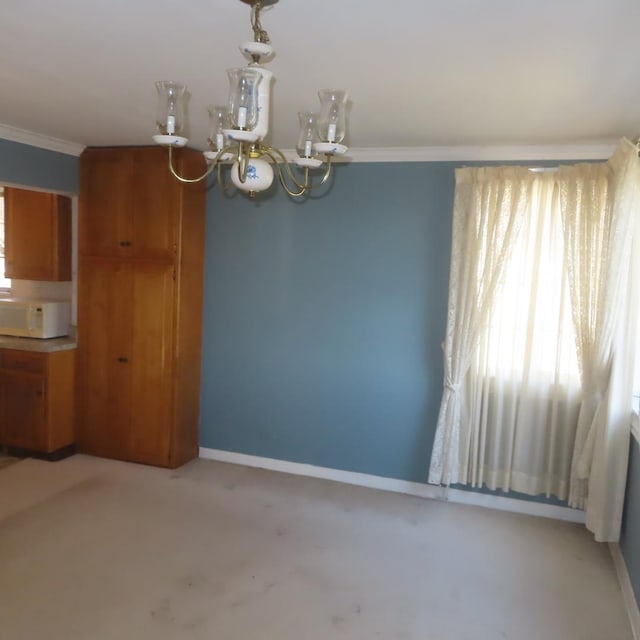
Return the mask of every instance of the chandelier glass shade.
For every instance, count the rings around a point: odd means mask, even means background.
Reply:
[[[171,81],[160,81],[156,83],[158,102],[156,121],[157,134],[152,137],[156,143],[168,148],[170,172],[181,182],[198,182],[214,172],[221,187],[226,190],[232,186],[252,197],[270,187],[276,175],[287,194],[292,197],[304,196],[311,189],[326,183],[331,173],[333,157],[344,154],[348,149],[343,143],[347,132],[346,115],[348,96],[344,90],[328,89],[319,91],[320,112],[298,112],[299,132],[296,147],[297,157],[290,163],[279,149],[266,145],[264,141],[269,131],[270,92],[274,75],[261,64],[273,57],[274,51],[269,42],[269,38],[260,21],[260,13],[264,6],[273,4],[279,0],[241,0],[251,6],[251,22],[255,40],[240,44],[240,49],[250,62],[246,67],[228,69],[229,96],[227,105],[213,105],[208,108],[210,125],[207,150],[203,153],[207,161],[207,170],[199,177],[180,176],[173,165],[172,148],[186,146],[188,139],[184,135],[187,88],[184,84]]]

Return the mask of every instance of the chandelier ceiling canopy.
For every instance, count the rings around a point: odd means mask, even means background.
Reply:
[[[170,172],[181,182],[198,182],[217,170],[218,184],[225,190],[230,187],[225,176],[228,166],[231,183],[239,190],[252,197],[270,187],[276,173],[280,183],[289,196],[298,197],[307,194],[310,189],[326,183],[331,173],[333,156],[345,154],[347,148],[343,143],[347,128],[346,118],[347,92],[339,89],[324,89],[319,91],[320,112],[298,112],[299,132],[296,148],[297,154],[292,167],[281,150],[264,143],[269,130],[270,93],[274,74],[263,66],[275,55],[268,34],[261,24],[261,9],[275,4],[279,0],[240,0],[251,6],[251,23],[254,39],[240,44],[240,50],[248,61],[248,66],[228,69],[229,97],[226,105],[211,105],[208,109],[210,121],[209,148],[204,154],[208,164],[205,174],[192,178],[178,175],[172,161],[172,148],[185,146],[189,141],[184,135],[187,86],[175,81],[157,81],[158,103],[156,122],[158,133],[152,137],[155,143],[168,147]],[[314,175],[320,168],[323,172],[314,181]]]

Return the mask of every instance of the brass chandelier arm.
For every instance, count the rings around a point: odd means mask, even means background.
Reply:
[[[175,169],[173,165],[172,145],[168,145],[169,166],[170,170],[173,176],[181,182],[184,183],[194,183],[198,182],[202,180],[212,173],[217,163],[217,157],[215,162],[211,163],[207,168],[205,172],[200,176],[196,178],[191,179],[180,176]],[[222,153],[221,151],[218,155],[220,156]]]
[[[304,187],[296,179],[284,154],[278,148],[265,147],[261,147],[260,151],[270,156],[275,163],[276,161],[271,154],[274,153],[280,158],[280,163],[276,164],[284,164],[288,175],[293,183],[300,189]],[[326,160],[326,167],[325,172],[321,180],[314,184],[308,180],[309,169],[305,167],[305,177],[304,190],[308,190],[322,186],[326,183],[330,175],[332,168],[332,154],[325,154]]]
[[[299,191],[296,192],[290,189],[285,180],[280,164],[274,161],[275,166],[277,171],[279,181],[282,187],[285,191],[290,197],[297,197],[301,196],[309,190],[308,182],[309,172],[308,168],[304,169],[305,182],[305,186],[299,186]],[[296,181],[294,181],[297,186],[300,184]],[[270,157],[274,159],[270,154],[266,154]],[[289,169],[287,173],[290,173]]]
[[[249,163],[249,155],[246,150],[245,143],[241,142],[240,141],[238,149],[237,164],[238,178],[240,183],[244,184],[246,180],[248,167]]]
[[[301,193],[295,195],[301,195],[310,188],[309,179],[309,174],[308,169],[305,169],[304,176],[305,180],[302,184],[297,180],[291,168],[289,163],[284,155],[279,149],[271,147],[260,146],[259,152],[271,158],[278,171],[279,178],[280,182],[290,196],[291,192],[286,189],[281,165],[284,165],[287,174],[289,179]]]
[[[330,175],[332,168],[332,164],[333,154],[326,154],[326,161],[327,167],[323,176],[320,182],[314,185],[310,185],[310,188],[318,187],[324,185],[327,181]]]
[[[325,154],[326,160],[326,168],[323,176],[319,182],[314,184],[310,179],[309,174],[309,168],[303,168],[304,174],[304,183],[300,183],[293,174],[289,163],[283,153],[277,148],[262,146],[258,147],[260,153],[269,157],[276,167],[280,184],[289,196],[294,197],[298,197],[314,188],[320,187],[326,183],[331,173],[332,167],[332,154]],[[292,189],[287,185],[281,165],[284,165],[288,177],[298,190],[297,192]]]

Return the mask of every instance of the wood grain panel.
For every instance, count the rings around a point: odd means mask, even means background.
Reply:
[[[54,194],[6,187],[4,191],[5,207],[5,277],[13,279],[52,281],[71,281],[71,198]]]
[[[167,153],[165,148],[138,149],[133,156],[133,183],[136,187],[131,191],[133,212],[132,219],[132,255],[138,258],[173,260],[177,247],[178,238],[176,236],[177,223],[178,197],[181,186],[169,173]]]
[[[131,371],[129,360],[131,356],[131,311],[133,300],[130,265],[112,261],[83,261],[79,281],[78,335],[79,356],[78,397],[78,411],[81,418],[78,424],[79,447],[82,451],[92,454],[126,459],[130,429]]]
[[[38,450],[45,450],[46,446],[45,429],[45,377],[40,374],[21,371],[5,370],[0,370],[0,387],[2,391],[2,404],[3,412],[1,441],[4,446]]]
[[[131,216],[132,210],[131,192],[133,188],[132,157],[116,149],[86,149],[81,158],[80,169],[80,188],[79,205],[81,213],[79,220],[79,255],[84,256],[109,257],[125,257],[131,254],[132,230]]]

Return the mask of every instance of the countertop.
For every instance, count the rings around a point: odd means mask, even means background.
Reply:
[[[0,349],[12,349],[29,351],[44,352],[46,353],[51,352],[75,349],[77,345],[76,339],[68,336],[56,338],[40,339],[21,337],[17,337],[0,335]]]

